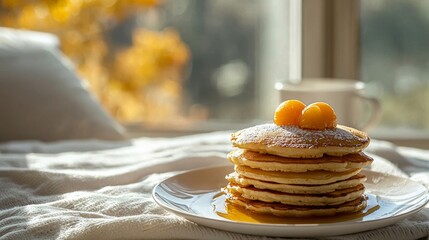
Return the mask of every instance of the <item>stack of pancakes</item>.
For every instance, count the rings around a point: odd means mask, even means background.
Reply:
[[[367,198],[364,194],[366,177],[360,173],[361,169],[371,163],[373,159],[361,152],[369,143],[369,139],[366,134],[355,129],[339,125],[335,128],[322,130],[316,130],[302,129],[296,126],[278,126],[274,124],[264,124],[241,130],[233,134],[231,140],[233,145],[238,148],[228,154],[228,158],[235,166],[235,171],[225,177],[230,183],[222,189],[231,204],[240,206],[258,213],[267,213],[282,216],[304,217],[311,216],[329,216],[341,213],[350,213],[362,210],[367,206]]]

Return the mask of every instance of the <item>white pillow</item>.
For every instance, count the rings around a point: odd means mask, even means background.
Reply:
[[[74,71],[73,67],[57,48],[58,41],[56,37],[49,34],[3,28],[0,28],[0,141],[23,140],[35,140],[50,141],[68,139],[85,139],[92,138],[97,139],[116,140],[123,139],[123,128],[110,116],[105,112],[97,101],[88,91]]]

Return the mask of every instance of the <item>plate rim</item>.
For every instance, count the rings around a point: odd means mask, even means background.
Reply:
[[[306,223],[302,224],[264,223],[240,222],[227,219],[219,219],[206,217],[182,210],[183,209],[173,208],[163,203],[163,201],[156,196],[156,191],[160,186],[162,184],[171,179],[188,174],[194,172],[201,171],[218,168],[221,169],[229,167],[229,168],[233,169],[233,165],[228,165],[224,164],[226,165],[221,165],[197,168],[184,171],[169,177],[158,183],[153,187],[152,192],[152,197],[157,204],[162,207],[166,210],[174,213],[175,214],[185,215],[193,218],[197,218],[206,221],[206,220],[213,221],[224,224],[230,224],[244,226],[249,226],[261,228],[267,228],[265,227],[276,228],[286,227],[303,228],[313,227],[322,228],[329,228],[333,226],[349,226],[359,224],[368,224],[383,221],[390,220],[392,221],[398,219],[400,220],[405,217],[417,213],[427,205],[429,201],[429,192],[428,188],[421,183],[408,178],[403,177],[381,172],[375,171],[368,169],[362,169],[362,171],[369,172],[386,176],[402,179],[413,182],[423,187],[426,192],[425,196],[426,198],[424,202],[418,207],[408,212],[403,213],[393,216],[363,221],[349,221],[330,223],[312,223],[308,224]],[[377,196],[376,194],[373,195]]]

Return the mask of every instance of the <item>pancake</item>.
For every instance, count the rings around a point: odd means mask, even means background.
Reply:
[[[366,177],[362,174],[358,174],[348,179],[328,184],[320,185],[308,185],[286,184],[282,184],[269,182],[245,177],[241,176],[235,172],[226,176],[226,179],[231,183],[240,185],[246,187],[252,186],[259,189],[265,189],[282,192],[296,194],[319,194],[333,192],[333,191],[347,188],[354,187],[366,181]]]
[[[356,199],[352,201],[337,205],[321,206],[297,206],[278,203],[270,203],[254,200],[249,200],[244,198],[238,193],[232,193],[226,192],[227,200],[230,203],[241,207],[257,213],[266,214],[270,214],[278,216],[287,217],[302,217],[325,216],[330,216],[342,213],[352,213],[360,211],[366,208],[367,204],[367,197],[363,195]]]
[[[360,197],[364,192],[365,187],[361,184],[355,187],[348,188],[324,194],[292,194],[268,190],[263,190],[252,187],[245,187],[238,185],[229,183],[225,188],[225,191],[232,193],[238,193],[244,198],[251,200],[257,200],[265,202],[279,202],[283,204],[286,204],[298,206],[314,206],[337,205],[348,202]]]
[[[316,130],[302,129],[296,126],[278,126],[274,124],[263,124],[241,130],[231,135],[231,141],[234,146],[239,148],[261,153],[266,153],[285,157],[298,158],[319,158],[324,155],[337,156],[343,156],[352,153],[356,153],[361,151],[368,146],[370,140],[367,134],[356,129],[340,125],[333,129]]]
[[[347,179],[359,173],[362,169],[352,169],[347,171],[341,172],[332,172],[320,170],[314,171],[309,171],[301,173],[286,172],[272,171],[266,171],[245,166],[235,165],[235,171],[240,175],[249,178],[270,182],[286,184],[318,185],[332,183]]]
[[[262,154],[255,152],[241,149],[237,149],[229,153],[228,156],[229,161],[237,165],[243,165],[254,168],[258,168],[267,171],[299,172],[302,172],[318,170],[322,170],[340,172],[346,171],[352,169],[362,168],[371,164],[373,159],[363,153],[349,154],[342,157],[332,156],[325,156],[315,159],[314,158],[306,159],[289,158],[268,154]]]

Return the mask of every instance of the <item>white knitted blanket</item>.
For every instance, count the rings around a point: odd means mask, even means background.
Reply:
[[[176,216],[159,207],[151,198],[151,191],[155,184],[181,171],[196,168],[227,164],[226,153],[230,151],[229,134],[221,132],[168,139],[143,138],[125,142],[81,141],[69,141],[49,143],[31,142],[14,142],[0,145],[0,239],[272,239],[267,237],[260,237],[222,231],[198,225]],[[429,152],[407,148],[398,148],[388,143],[373,141],[368,151],[390,160],[389,162],[381,158],[374,162],[373,169],[401,176],[408,176],[429,185]],[[415,239],[429,237],[429,211],[426,207],[419,213],[394,225],[367,232],[344,236],[330,237],[325,239]]]

